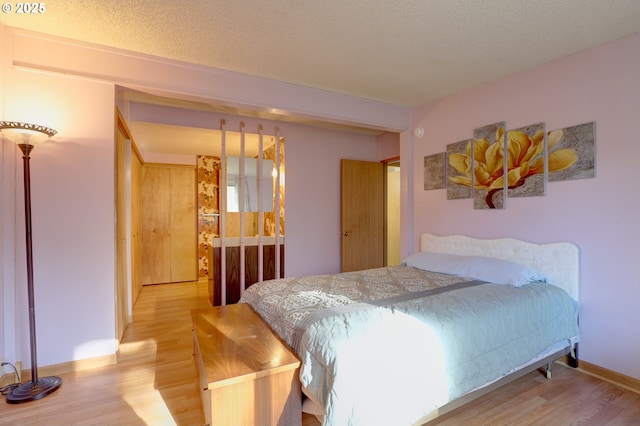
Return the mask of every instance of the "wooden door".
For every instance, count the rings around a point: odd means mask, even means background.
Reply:
[[[171,193],[170,188],[170,175],[167,168],[144,165],[142,176],[142,209],[141,213],[142,223],[142,281],[143,285],[171,282],[171,270],[170,255],[171,251],[170,240],[171,229],[169,210]]]
[[[345,272],[380,267],[384,266],[384,169],[381,163],[342,159],[341,165],[341,270]]]
[[[175,167],[171,169],[170,181],[171,179],[170,222],[171,282],[177,282],[194,281],[198,279],[197,250],[197,194],[196,169],[192,167]]]
[[[194,167],[186,166],[144,165],[142,176],[142,281],[143,285],[197,280],[197,231],[196,198],[196,171]]]

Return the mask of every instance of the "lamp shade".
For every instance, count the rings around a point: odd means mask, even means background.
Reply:
[[[43,126],[28,123],[7,121],[0,121],[0,131],[11,141],[19,145],[37,145],[44,142],[57,133],[56,131],[50,128]]]

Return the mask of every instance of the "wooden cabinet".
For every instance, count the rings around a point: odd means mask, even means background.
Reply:
[[[242,303],[192,312],[195,362],[199,380],[206,425],[219,426],[270,425],[299,426],[302,420],[300,383],[298,378],[300,361],[255,312],[250,305]]]
[[[152,284],[197,280],[197,254],[196,171],[194,166],[143,165],[142,174],[141,214],[142,226],[142,284]]]
[[[225,304],[237,303],[241,297],[240,284],[240,246],[226,246],[225,251],[225,279],[226,297]],[[210,302],[214,307],[222,304],[221,247],[209,246],[209,296]],[[258,264],[258,245],[244,245],[245,259],[244,273],[245,277],[245,288],[259,281]],[[276,244],[266,244],[262,246],[263,252],[263,280],[276,279]],[[280,274],[278,278],[284,277],[284,243],[278,246],[280,251]]]

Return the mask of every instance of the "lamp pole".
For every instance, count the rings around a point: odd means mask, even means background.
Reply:
[[[37,356],[35,313],[35,302],[33,280],[33,261],[32,238],[31,211],[30,178],[30,153],[34,146],[27,144],[18,144],[19,147],[23,153],[23,172],[24,192],[26,243],[27,282],[29,314],[30,340],[31,365],[32,373],[32,383],[38,383],[37,360]]]

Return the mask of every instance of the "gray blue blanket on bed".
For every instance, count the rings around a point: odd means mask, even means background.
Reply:
[[[562,290],[549,284],[536,282],[520,287],[471,281],[466,278],[430,272],[403,265],[356,272],[274,280],[256,284],[245,290],[241,302],[249,303],[294,350],[302,361],[300,377],[305,394],[325,409],[324,425],[366,425],[411,424],[439,407],[476,388],[494,380],[527,362],[549,347],[560,342],[570,345],[578,340],[577,315],[574,301]]]

